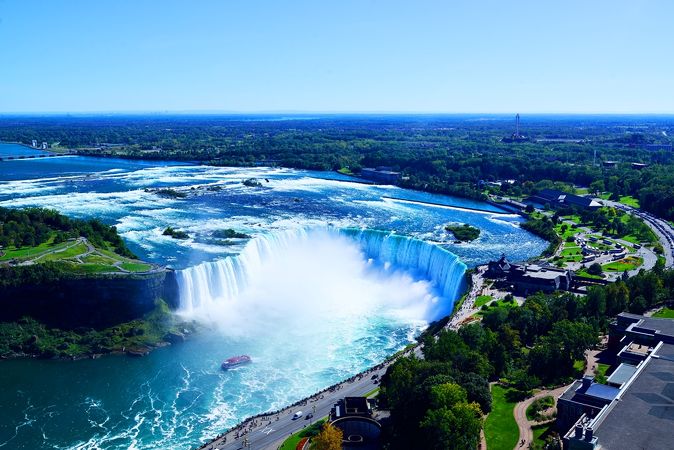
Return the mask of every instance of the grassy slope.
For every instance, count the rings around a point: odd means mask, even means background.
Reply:
[[[87,244],[70,241],[54,244],[54,236],[51,236],[45,243],[32,247],[8,248],[0,258],[0,262],[14,260],[23,261],[32,260],[37,257],[42,256],[36,262],[40,263],[51,261],[63,262],[73,272],[86,274],[116,272],[120,273],[124,271],[137,273],[152,270],[152,265],[121,256],[109,249],[96,248],[94,253],[83,256],[87,251]],[[80,259],[81,263],[76,258]]]
[[[662,318],[670,318],[674,319],[674,309],[666,308],[664,308],[654,314],[653,313],[653,317]]]
[[[494,385],[491,390],[492,394],[492,410],[487,418],[484,429],[487,442],[487,448],[490,450],[512,450],[517,444],[519,437],[519,430],[515,420],[513,411],[516,403],[508,402],[505,396],[507,390],[499,385]]]
[[[603,270],[608,271],[622,271],[635,269],[643,264],[643,258],[633,256],[629,256],[625,258],[620,260],[605,264],[602,266]]]

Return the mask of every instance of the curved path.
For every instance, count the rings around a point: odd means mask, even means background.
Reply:
[[[553,396],[556,408],[557,399],[570,385],[566,385],[552,390],[544,390],[525,400],[516,404],[513,413],[519,429],[519,437],[518,444],[515,448],[521,448],[528,449],[530,444],[533,442],[533,435],[532,426],[534,422],[528,420],[526,414],[527,408],[537,399],[547,396]]]

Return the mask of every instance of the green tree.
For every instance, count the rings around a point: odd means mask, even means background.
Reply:
[[[455,404],[452,408],[441,408],[428,410],[420,425],[423,432],[423,437],[426,442],[425,448],[437,450],[461,450],[473,448],[477,448],[480,438],[480,432],[482,424],[482,413],[476,403],[463,403]]]
[[[602,274],[603,270],[600,264],[597,263],[593,263],[588,267],[587,272],[589,274],[598,276]]]

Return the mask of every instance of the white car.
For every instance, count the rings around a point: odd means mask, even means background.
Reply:
[[[303,413],[302,411],[297,411],[293,416],[293,420],[295,420],[301,417],[302,417]]]

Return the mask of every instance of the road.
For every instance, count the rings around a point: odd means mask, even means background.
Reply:
[[[647,271],[653,269],[657,261],[657,255],[649,248],[643,246],[629,255],[642,258],[643,262],[640,266],[627,272],[630,277],[636,275],[639,271],[643,269]],[[615,255],[611,254],[601,255],[586,263],[578,262],[570,262],[566,264],[566,268],[573,270],[578,270],[584,267],[588,267],[594,263],[602,264],[609,263],[616,260]],[[570,226],[575,224],[581,232],[576,235],[576,242],[583,241],[588,242],[590,235],[596,235],[597,232],[585,226],[578,226],[572,221],[566,219],[562,222]],[[635,247],[633,243],[617,238],[610,238],[610,240],[618,243],[625,248]],[[605,272],[611,282],[618,279],[623,274],[620,272]],[[560,255],[564,249],[564,245],[560,245],[554,256]]]
[[[338,400],[347,396],[363,396],[377,387],[371,378],[376,373],[380,378],[385,372],[388,364],[378,369],[370,371],[361,377],[354,380],[341,383],[332,391],[327,391],[313,396],[299,405],[286,408],[276,414],[270,414],[247,421],[235,429],[199,448],[201,450],[235,450],[244,449],[244,439],[248,440],[245,449],[257,450],[266,449],[277,449],[287,437],[310,424],[310,420],[306,420],[307,413],[313,412],[315,420],[327,416],[333,406]],[[293,414],[298,411],[303,411],[303,417],[293,420]]]
[[[655,233],[664,249],[665,265],[666,268],[674,267],[674,230],[670,224],[666,221],[656,217],[651,214],[625,205],[620,203],[608,200],[601,200],[605,205],[617,208],[641,218],[652,230]]]

